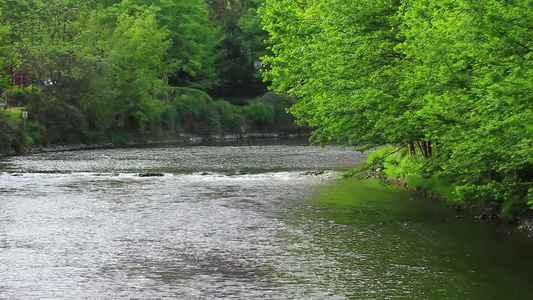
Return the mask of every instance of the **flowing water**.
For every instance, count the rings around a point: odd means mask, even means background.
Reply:
[[[461,216],[440,203],[410,195],[401,188],[381,185],[378,181],[336,180],[337,171],[350,168],[364,161],[365,155],[337,146],[323,148],[278,142],[252,143],[236,145],[178,147],[174,146],[60,152],[8,158],[0,162],[0,299],[454,299],[533,299],[533,242],[517,233],[512,227]],[[165,176],[141,177],[137,174],[157,171]],[[307,170],[319,170],[326,172],[305,175]]]

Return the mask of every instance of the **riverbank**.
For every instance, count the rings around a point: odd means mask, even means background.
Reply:
[[[119,142],[110,142],[90,144],[76,143],[78,144],[62,144],[43,147],[23,148],[21,152],[9,151],[0,152],[0,157],[23,155],[39,153],[57,152],[79,150],[102,149],[108,149],[124,147],[136,147],[162,145],[175,145],[186,146],[206,142],[221,141],[234,141],[243,146],[260,146],[276,140],[295,139],[305,139],[309,138],[309,134],[292,134],[269,132],[271,133],[249,133],[238,136],[229,134],[219,135],[208,137],[196,135],[175,135],[171,138],[161,139],[161,137],[150,135],[138,137],[129,137],[127,141]]]
[[[172,87],[166,97],[164,109],[157,114],[152,115],[143,123],[130,124],[124,120],[118,119],[103,125],[93,120],[95,114],[78,107],[49,99],[46,94],[36,93],[29,89],[19,91],[22,96],[17,103],[27,105],[22,109],[0,110],[0,156],[21,154],[29,152],[58,151],[113,146],[125,146],[164,141],[181,142],[213,140],[267,138],[290,138],[310,135],[312,128],[294,125],[294,118],[285,111],[294,104],[295,99],[286,95],[270,93],[251,99],[244,100],[238,105],[222,99],[214,100],[203,91],[188,88]],[[23,119],[22,110],[27,111],[27,119]]]
[[[434,169],[436,161],[421,157],[414,157],[410,155],[408,149],[404,148],[385,147],[377,150],[369,155],[365,164],[357,168],[344,173],[343,177],[353,177],[361,179],[377,178],[387,183],[404,187],[414,194],[433,199],[444,203],[455,210],[465,212],[467,216],[493,223],[502,222],[514,225],[529,237],[533,237],[533,212],[530,206],[518,205],[527,201],[512,195],[496,198],[487,196],[483,197],[471,197],[465,196],[464,190],[468,188],[467,184],[460,181],[460,176],[455,177],[445,176],[427,171]]]

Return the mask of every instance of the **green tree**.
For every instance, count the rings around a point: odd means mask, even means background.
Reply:
[[[7,37],[10,32],[9,27],[5,26],[2,24],[0,24],[0,69],[3,69],[4,65],[5,56],[6,54],[9,50],[7,41]],[[8,76],[0,75],[0,87],[3,91],[4,90],[8,87],[10,79]],[[2,18],[2,10],[0,7],[0,18]]]
[[[207,89],[218,83],[218,74],[213,65],[218,56],[216,48],[219,42],[219,33],[216,27],[212,26],[207,8],[204,0],[125,0],[111,5],[110,1],[105,3],[107,7],[104,12],[104,21],[115,25],[119,16],[125,13],[132,16],[145,7],[153,7],[156,18],[160,26],[168,29],[168,38],[173,42],[167,51],[168,58],[175,59],[177,63],[169,79],[171,84],[176,85]]]
[[[118,17],[118,23],[112,34],[104,43],[102,47],[113,67],[112,77],[118,92],[118,97],[114,100],[121,103],[122,110],[119,114],[122,118],[122,126],[127,129],[134,129],[143,128],[150,117],[163,111],[165,107],[164,101],[158,99],[157,95],[164,89],[166,84],[164,79],[172,70],[175,64],[171,61],[164,61],[171,43],[168,37],[168,31],[159,27],[155,14],[155,7],[140,7],[138,12],[133,16],[124,13]]]
[[[262,56],[268,53],[264,41],[268,36],[267,32],[262,29],[260,17],[256,11],[264,0],[206,0],[212,20],[221,30],[223,37],[220,48],[223,52],[224,56],[216,61],[216,65],[221,75],[220,83],[210,91],[217,96],[224,97],[255,97],[266,93],[267,84],[262,82],[260,73],[254,66],[254,62],[259,61]]]
[[[301,121],[310,125],[321,127],[314,134],[315,139],[323,144],[334,140],[373,145],[387,143],[403,143],[420,134],[417,128],[408,124],[408,105],[399,97],[398,90],[402,77],[401,66],[403,62],[403,55],[394,49],[402,41],[398,36],[398,26],[394,18],[400,1],[359,1],[337,0],[335,1],[267,1],[261,10],[265,29],[270,32],[273,56],[265,57],[265,62],[269,68],[265,70],[265,78],[272,81],[272,88],[278,92],[286,92],[301,99],[291,110]]]
[[[12,48],[7,57],[8,66],[14,71],[28,70],[36,78],[40,79],[42,88],[45,79],[51,82],[60,82],[65,79],[78,77],[77,59],[76,55],[80,46],[73,42],[76,35],[80,33],[82,29],[79,25],[79,21],[90,9],[90,2],[79,0],[68,1],[60,0],[23,0],[19,1],[5,0],[0,4],[4,12],[4,23],[11,27],[10,40]]]
[[[413,1],[405,10],[401,17],[405,25],[402,31],[407,39],[401,50],[409,57],[409,75],[404,83],[406,95],[414,100],[420,108],[416,113],[425,123],[429,133],[441,143],[445,154],[437,171],[445,175],[450,173],[459,178],[458,194],[463,199],[486,201],[505,201],[504,212],[513,213],[525,207],[533,176],[532,162],[533,154],[530,145],[533,140],[533,123],[530,117],[532,106],[532,71],[533,41],[530,26],[533,22],[532,14],[532,1],[513,2],[489,1],[450,1],[442,3],[427,1]]]
[[[533,194],[533,153],[530,146],[533,140],[532,105],[532,74],[533,38],[531,32],[533,1],[477,1],[455,0],[437,2],[426,0],[396,1],[311,1],[267,0],[261,10],[264,28],[270,32],[273,55],[264,58],[269,68],[265,70],[265,78],[273,81],[273,90],[293,94],[300,100],[291,110],[302,122],[319,128],[313,133],[318,142],[345,141],[353,144],[364,143],[369,146],[389,143],[408,146],[421,178],[444,177],[457,187],[455,193],[461,201],[493,202],[502,206],[504,213],[513,215],[523,210]]]

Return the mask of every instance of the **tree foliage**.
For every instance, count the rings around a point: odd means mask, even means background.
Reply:
[[[165,84],[163,78],[172,70],[172,62],[165,62],[164,59],[171,44],[167,31],[159,27],[152,8],[143,7],[132,16],[124,13],[118,17],[117,24],[110,37],[103,43],[103,49],[109,59],[113,64],[112,77],[118,93],[116,101],[121,103],[121,114],[124,118],[123,122],[135,128],[143,128],[150,117],[163,111],[165,104],[162,100],[156,98],[157,94],[164,88]]]
[[[267,32],[262,29],[261,23],[261,19],[257,12],[258,8],[265,0],[206,0],[212,20],[220,29],[222,35],[221,43],[219,48],[223,56],[216,61],[222,75],[219,84],[210,90],[212,94],[221,97],[256,97],[266,92],[267,85],[262,81],[260,73],[253,62],[259,62],[261,57],[269,53],[264,42],[268,36]]]
[[[427,176],[453,177],[456,195],[465,201],[498,202],[503,206],[504,213],[513,214],[523,210],[527,201],[531,201],[533,174],[533,121],[531,117],[533,81],[533,1],[471,1],[461,0],[439,1],[420,0],[398,1],[373,1],[323,0],[281,1],[267,0],[261,9],[264,28],[270,32],[273,55],[264,58],[269,67],[264,76],[273,82],[274,91],[291,93],[300,100],[291,110],[302,122],[318,127],[313,136],[319,142],[343,141],[371,146],[389,143],[408,146],[411,155],[425,157],[420,163],[420,171]]]
[[[125,137],[165,130],[170,133],[179,134],[186,132],[210,136],[226,132],[241,135],[246,130],[274,130],[277,122],[285,123],[293,119],[286,118],[287,98],[283,96],[269,96],[270,102],[261,100],[248,100],[265,93],[265,86],[252,62],[267,53],[263,41],[267,34],[262,29],[256,10],[262,1],[256,0],[215,1],[207,0],[0,0],[1,21],[0,28],[0,63],[7,76],[0,76],[0,87],[4,90],[2,102],[14,107],[24,106],[29,113],[27,145],[32,146],[74,142],[125,141]],[[9,127],[9,142],[4,143],[3,150],[25,144],[24,133],[19,134],[20,126],[3,122],[2,126]],[[214,102],[205,91],[219,96],[244,96],[238,106],[222,100]]]
[[[220,33],[217,27],[210,22],[208,8],[203,0],[125,0],[123,1],[109,1],[101,4],[107,5],[103,18],[105,22],[112,25],[116,23],[120,16],[124,14],[133,15],[144,7],[152,7],[159,25],[168,31],[168,38],[172,42],[167,52],[167,56],[177,61],[172,71],[170,82],[182,86],[187,85],[202,89],[210,88],[218,83],[218,71],[214,67],[214,62],[219,56],[216,48],[220,42]]]

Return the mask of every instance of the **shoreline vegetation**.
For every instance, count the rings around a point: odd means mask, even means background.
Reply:
[[[18,153],[13,150],[9,151],[0,152],[0,158],[4,157],[53,152],[99,149],[108,149],[130,147],[155,146],[166,145],[174,145],[187,146],[209,142],[225,142],[232,141],[236,142],[240,145],[250,146],[259,145],[267,145],[272,141],[280,139],[296,139],[309,138],[310,133],[303,131],[300,133],[272,132],[268,133],[246,133],[241,136],[222,134],[208,137],[196,135],[185,134],[172,136],[168,134],[163,136],[166,139],[161,139],[162,136],[150,136],[138,137],[134,140],[130,140],[124,143],[113,143],[113,142],[89,144],[78,143],[64,144],[52,144],[48,146],[42,146],[31,148],[24,148],[23,151]]]
[[[402,186],[414,194],[442,202],[455,210],[464,212],[473,217],[490,222],[503,222],[516,225],[519,230],[523,232],[529,237],[533,237],[533,214],[530,210],[518,211],[508,211],[509,204],[504,201],[478,202],[473,202],[458,196],[456,192],[457,186],[454,181],[434,174],[423,178],[421,169],[425,162],[410,155],[408,147],[401,147],[385,146],[376,150],[369,155],[365,164],[343,173],[341,177],[364,179],[377,178],[388,184]]]
[[[533,22],[533,0],[518,1],[429,1],[425,0],[387,1],[322,0],[297,2],[289,0],[266,0],[261,9],[264,27],[269,33],[272,54],[265,57],[264,63],[269,66],[263,73],[274,91],[293,95],[299,100],[290,110],[301,123],[319,128],[313,132],[313,140],[321,144],[339,142],[351,145],[364,145],[361,150],[383,145],[397,145],[397,148],[381,149],[369,157],[371,167],[360,171],[363,177],[377,174],[406,185],[413,190],[444,197],[448,202],[462,208],[475,208],[481,217],[490,220],[500,217],[511,223],[531,215],[533,208],[533,41],[531,26]]]
[[[305,137],[310,135],[310,128],[293,125],[295,119],[284,111],[295,102],[291,97],[269,93],[251,100],[247,100],[243,106],[236,106],[224,100],[214,100],[205,93],[198,90],[175,88],[173,89],[186,92],[179,95],[168,104],[168,109],[153,119],[145,129],[132,132],[119,131],[115,132],[95,132],[85,129],[73,132],[68,138],[61,132],[68,129],[60,126],[54,126],[54,115],[47,118],[29,118],[25,133],[23,127],[22,110],[28,110],[30,116],[40,112],[22,107],[16,109],[0,110],[0,125],[3,129],[0,133],[0,156],[40,152],[141,145],[155,143],[177,143],[186,144],[192,142],[218,140],[242,140],[258,138],[282,138]]]

